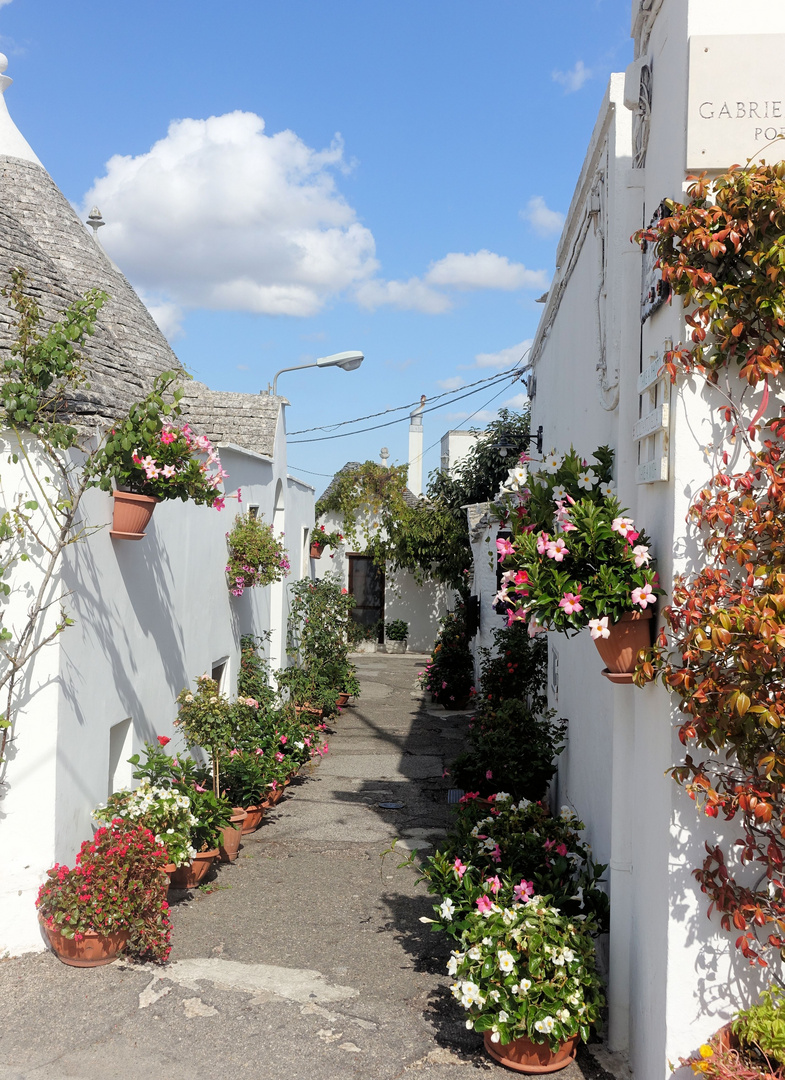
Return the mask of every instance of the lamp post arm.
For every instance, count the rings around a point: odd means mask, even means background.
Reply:
[[[316,367],[316,363],[313,362],[305,364],[282,368],[275,375],[272,384],[272,388],[269,392],[272,396],[276,396],[277,384],[277,380],[280,374],[291,371],[307,368]]]

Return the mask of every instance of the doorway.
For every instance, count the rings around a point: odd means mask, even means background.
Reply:
[[[349,554],[349,592],[356,600],[355,606],[352,610],[352,618],[369,633],[369,640],[375,640],[382,644],[384,637],[383,617],[384,613],[384,575],[376,568],[369,556]],[[375,628],[376,634],[370,633]]]

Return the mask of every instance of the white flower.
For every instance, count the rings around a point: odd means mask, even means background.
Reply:
[[[524,979],[521,981],[520,988],[521,992],[524,994],[528,993],[529,989],[530,989],[532,984],[530,980]]]
[[[499,991],[494,989],[489,992],[489,996],[495,1003],[499,1002],[500,995]]]
[[[608,624],[608,615],[598,619],[590,619],[588,624],[590,631],[590,635],[593,640],[606,639],[610,637],[610,630]]]
[[[465,1027],[470,1030],[472,1030],[474,1026],[473,1020],[469,1019],[467,1019],[465,1023]]]
[[[465,1008],[470,1008],[472,1005],[480,1003],[481,998],[479,986],[469,980],[464,980],[460,985],[460,999],[461,1005]]]
[[[469,949],[467,954],[470,959],[475,961],[481,959],[482,954],[478,946],[476,945]]]
[[[482,940],[482,944],[486,946],[487,947],[492,946],[493,943],[491,938],[489,937],[484,937]]]
[[[563,821],[568,822],[575,819],[576,816],[572,809],[566,805],[562,805],[560,812],[560,819]]]
[[[510,989],[513,994],[517,994],[519,990],[519,985],[517,984],[513,984],[510,988]]]
[[[579,473],[577,482],[579,487],[585,490],[591,490],[597,482],[597,478],[592,469],[586,469]]]
[[[562,1023],[566,1023],[570,1019],[570,1015],[569,1011],[565,1009],[557,1010],[556,1016]]]
[[[543,1020],[535,1022],[535,1029],[543,1033],[548,1034],[553,1030],[555,1022],[553,1017],[547,1015]]]
[[[553,488],[552,496],[555,501],[561,501],[566,499],[567,495],[567,491],[562,485],[558,485]]]
[[[498,954],[498,962],[500,970],[505,974],[509,974],[514,969],[514,957],[506,950],[500,950]]]
[[[497,803],[501,801],[507,801],[511,800],[511,794],[504,792],[497,792],[495,796],[495,802]]]
[[[644,545],[638,545],[632,549],[632,553],[636,567],[639,568],[650,563],[651,557],[648,546]]]
[[[555,474],[561,466],[563,461],[563,456],[558,454],[555,450],[551,450],[544,460],[544,467],[546,472],[550,474]]]
[[[447,965],[447,971],[450,976],[456,976],[458,965],[465,955],[456,950],[452,950],[450,958]]]
[[[566,963],[572,963],[575,959],[575,955],[573,951],[567,947],[562,950],[562,955]]]
[[[490,1037],[490,1041],[497,1044],[500,1040],[500,1036],[497,1030],[493,1030]]]
[[[447,897],[439,907],[439,912],[442,918],[447,921],[452,921],[453,914],[455,910],[455,903]]]

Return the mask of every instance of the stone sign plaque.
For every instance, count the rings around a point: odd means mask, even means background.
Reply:
[[[785,136],[785,35],[738,35],[729,36],[692,36],[689,45],[689,82],[687,132],[687,170],[723,170],[734,164],[744,165],[748,159],[761,156],[769,162],[785,158],[785,144],[766,145],[781,136]]]

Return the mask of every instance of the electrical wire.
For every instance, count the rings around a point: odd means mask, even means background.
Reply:
[[[304,434],[316,431],[331,431],[338,428],[372,419],[402,410],[410,410],[420,404],[419,399],[413,402],[350,420],[289,432],[288,436]],[[506,370],[477,381],[433,397],[427,400],[432,402],[437,401],[472,387],[492,384],[497,381],[508,377],[521,369],[517,366]]]
[[[406,421],[409,416],[404,416],[382,424],[378,424],[348,432],[322,436],[309,439],[287,439],[287,445],[296,445],[333,440],[339,438],[343,438],[370,431],[374,431]],[[445,407],[465,398],[481,392],[481,388],[475,388],[467,393],[463,393],[457,396],[452,397],[451,401],[444,401],[439,404],[423,410],[423,414],[432,412]],[[513,371],[507,371],[504,375],[499,377],[500,381],[506,381],[511,379],[515,382],[522,372],[518,369]],[[494,400],[503,393],[505,388],[504,387],[490,400]],[[482,380],[483,385],[486,389],[489,380]],[[359,422],[366,418],[361,418],[357,420],[346,423]],[[324,430],[316,428],[311,430]],[[441,398],[447,395],[440,395]]]
[[[461,422],[465,423],[470,420],[494,401],[506,391],[504,387],[484,404],[477,409]],[[423,457],[441,442],[441,437],[423,451],[422,457]]]

